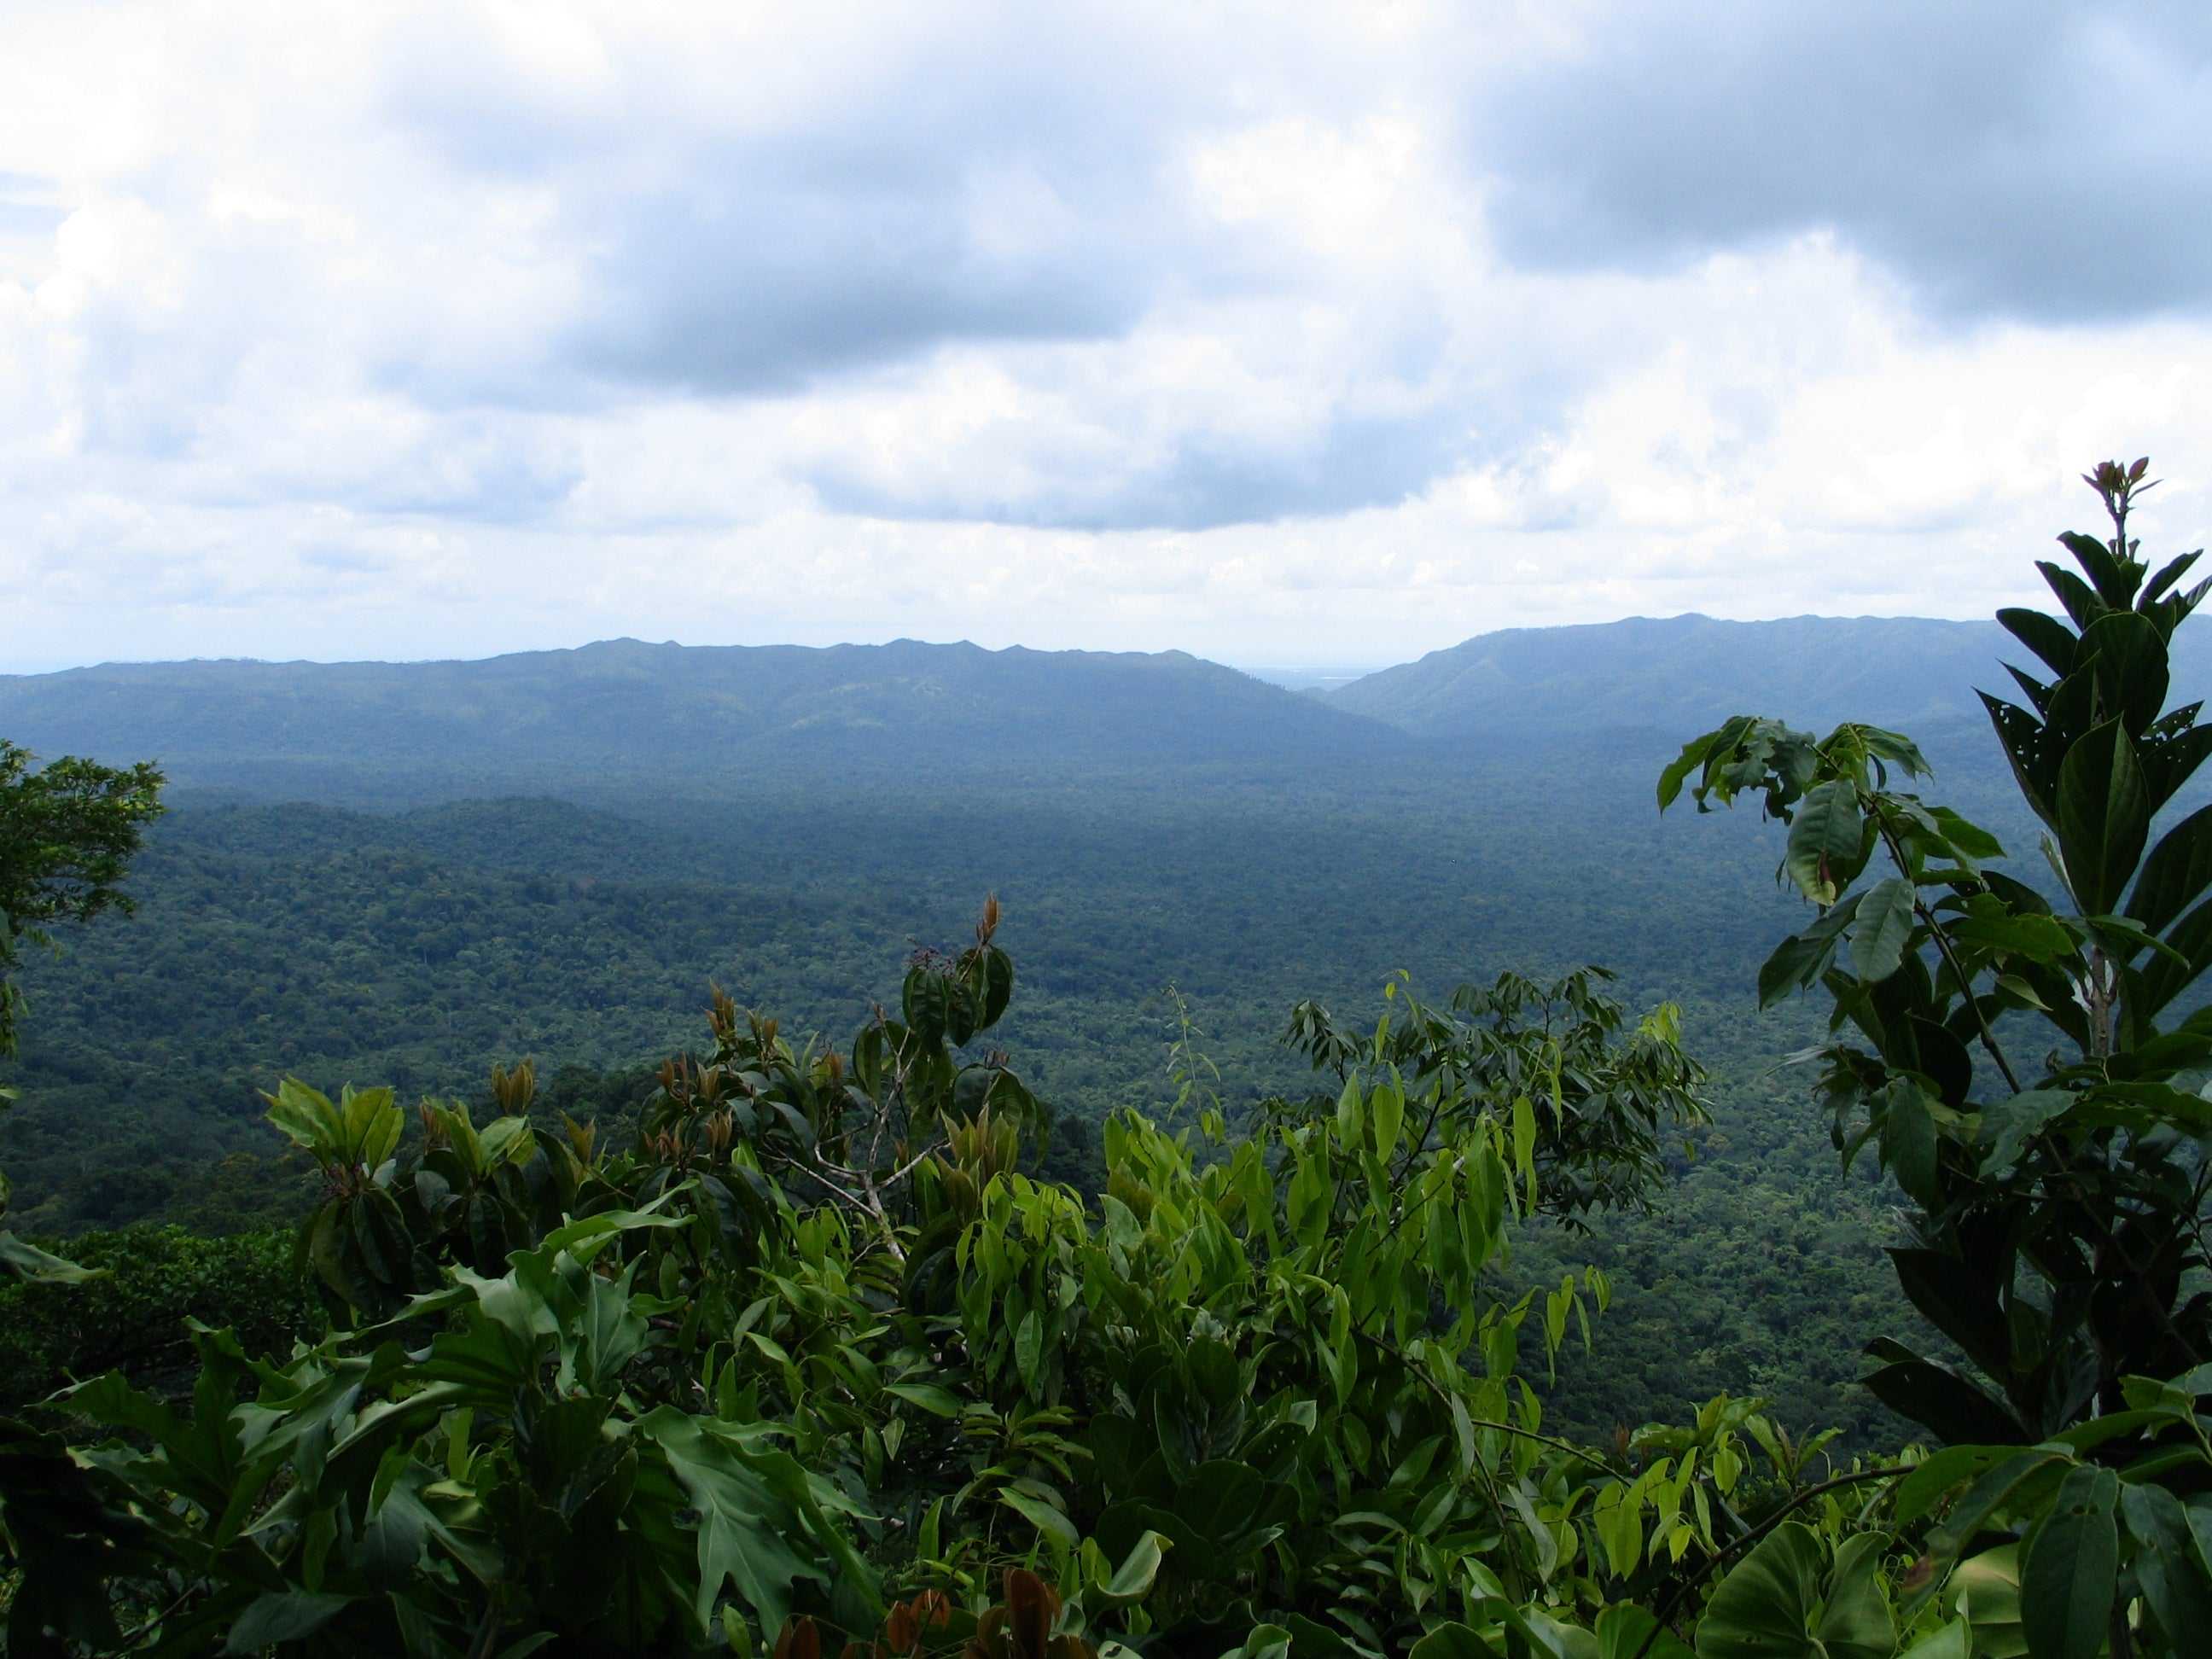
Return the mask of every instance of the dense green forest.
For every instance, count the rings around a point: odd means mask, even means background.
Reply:
[[[2212,813],[2193,777],[2212,747],[2169,642],[2207,591],[2137,561],[2125,518],[2145,466],[2094,474],[2115,537],[2063,538],[2086,580],[2044,568],[2066,617],[2000,615],[2051,680],[2017,670],[1991,745],[1937,718],[1927,744],[1871,722],[1814,733],[1741,710],[1678,749],[1626,717],[1443,744],[1434,674],[1398,730],[1182,659],[1073,659],[1085,734],[1054,753],[1048,717],[974,718],[1053,662],[959,649],[950,690],[926,647],[828,664],[708,767],[573,769],[551,793],[500,790],[558,776],[540,660],[475,677],[450,665],[404,715],[389,672],[142,676],[141,716],[178,723],[224,688],[259,699],[213,744],[185,751],[158,823],[150,769],[9,773],[7,923],[130,909],[9,969],[28,1039],[9,1065],[1,1353],[0,1564],[11,1652],[710,1650],[1085,1659],[1104,1653],[1587,1659],[1957,1659],[2183,1651],[2212,1600],[2212,1292],[2206,1292]],[[734,690],[675,708],[678,659],[625,646],[596,741],[657,701],[678,732]],[[1845,689],[1893,676],[1854,625]],[[471,743],[520,757],[470,797]],[[778,655],[722,659],[757,702]],[[2042,842],[2056,902],[2004,855]],[[1759,802],[1765,826],[1664,811]],[[384,717],[397,736],[349,755],[343,734]],[[81,686],[21,705],[82,719]]]
[[[1155,770],[899,791],[810,781],[726,801],[506,799],[379,815],[308,804],[224,803],[179,791],[138,865],[138,912],[27,964],[36,1035],[15,1070],[27,1097],[7,1126],[21,1226],[60,1234],[154,1220],[217,1231],[295,1219],[307,1185],[262,1121],[261,1091],[291,1073],[324,1085],[388,1083],[404,1095],[483,1096],[487,1058],[536,1057],[550,1090],[580,1115],[635,1105],[659,1056],[696,1043],[709,982],[805,1030],[833,1030],[859,996],[890,997],[910,950],[955,939],[980,891],[1000,893],[1023,985],[1003,1039],[1062,1120],[1055,1158],[1096,1158],[1093,1127],[1119,1106],[1158,1112],[1170,1098],[1171,985],[1186,1001],[1231,1111],[1311,1086],[1307,1066],[1277,1041],[1293,1002],[1316,996],[1347,1018],[1375,1018],[1385,978],[1402,969],[1431,995],[1510,969],[1547,975],[1594,961],[1618,973],[1627,1004],[1682,1003],[1691,1049],[1712,1069],[1715,1116],[1654,1216],[1607,1218],[1592,1244],[1531,1234],[1521,1267],[1540,1277],[1567,1255],[1607,1265],[1620,1293],[1597,1356],[1565,1360],[1558,1410],[1596,1433],[1729,1390],[1785,1397],[1802,1419],[1884,1433],[1884,1413],[1855,1386],[1854,1321],[1899,1301],[1880,1252],[1895,1194],[1841,1172],[1804,1073],[1781,1065],[1818,1030],[1805,1009],[1751,1010],[1746,994],[1768,936],[1801,908],[1774,887],[1775,837],[1709,836],[1648,805],[1655,745],[1619,738],[1503,763],[1374,762],[1346,778]],[[1994,785],[1986,764],[1959,779],[1974,794]]]

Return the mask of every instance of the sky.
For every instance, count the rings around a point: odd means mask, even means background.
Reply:
[[[0,672],[129,658],[465,658],[623,635],[713,644],[925,639],[1198,653],[1273,665],[1383,665],[1493,629],[1650,615],[1978,614],[2036,594],[2032,561],[2100,515],[2077,475],[2098,459],[2148,453],[2166,482],[2140,520],[2152,553],[2202,544],[2212,493],[2212,8],[2195,4],[1410,3],[710,4],[9,3],[0,15]]]

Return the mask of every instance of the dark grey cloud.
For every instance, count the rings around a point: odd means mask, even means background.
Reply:
[[[1210,87],[1188,66],[1139,60],[1141,40],[1094,35],[1042,13],[1001,20],[988,31],[948,29],[854,70],[848,94],[791,123],[756,131],[738,107],[726,125],[681,117],[664,124],[624,102],[566,107],[521,83],[499,53],[447,40],[395,59],[391,112],[453,166],[552,185],[561,199],[559,237],[582,254],[591,305],[544,368],[647,389],[735,395],[793,393],[830,375],[896,364],[949,343],[1113,338],[1123,333],[1171,288],[1212,294],[1282,284],[1263,254],[1195,222],[1165,176],[1193,126],[1219,118]]]
[[[1506,257],[1523,265],[1635,269],[1824,228],[1893,270],[1926,307],[1957,319],[2000,315],[2068,324],[2204,308],[2212,300],[2212,146],[2203,140],[2203,111],[2212,100],[2212,9],[2197,1],[2121,6],[2007,3],[1714,5],[1627,6],[1595,28],[1586,54],[1507,79],[1467,115],[1475,163],[1493,179],[1492,228]]]
[[[908,167],[825,187],[750,148],[704,155],[685,186],[614,204],[591,226],[592,267],[601,306],[570,343],[584,368],[627,380],[708,393],[785,392],[846,369],[884,366],[948,341],[1097,338],[1123,333],[1148,307],[1157,275],[1102,218],[1094,192],[1078,194],[1071,234],[1024,247],[998,248],[971,223],[967,184],[951,167],[919,178]]]

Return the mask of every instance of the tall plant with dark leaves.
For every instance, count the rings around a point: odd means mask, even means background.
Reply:
[[[1995,836],[1907,787],[1929,769],[1909,738],[1850,722],[1819,738],[1774,719],[1741,714],[1688,744],[1657,786],[1662,811],[1688,786],[1701,811],[1749,794],[1789,826],[1780,877],[1816,908],[1816,919],[1776,949],[1758,977],[1762,1005],[1818,985],[1833,1009],[1820,1082],[1847,1160],[1866,1146],[1917,1206],[1909,1240],[1891,1252],[1904,1292],[1965,1362],[1879,1338],[1869,1387],[1946,1445],[1899,1493],[1899,1515],[1941,1514],[1912,1589],[1933,1595],[1963,1556],[2019,1584],[2027,1644],[2037,1656],[2182,1650],[2212,1607],[2204,1546],[2212,1540],[2212,1455],[2195,1403],[2212,1385],[2212,1308],[2203,1221],[2212,1184],[2211,1013],[2175,1012],[2212,959],[2212,807],[2160,823],[2212,748],[2197,702],[2168,708],[2172,641],[2212,584],[2184,585],[2197,552],[2150,568],[2129,524],[2148,468],[2106,461],[2087,476],[2110,519],[2110,536],[2062,535],[2074,566],[2039,562],[2059,611],[2004,610],[1997,619],[2027,651],[2025,665],[2005,664],[2017,700],[1983,694],[1996,733],[2039,832],[2047,881],[2000,872]]]

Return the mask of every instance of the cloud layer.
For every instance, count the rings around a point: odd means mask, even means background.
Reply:
[[[1678,611],[1974,613],[2023,592],[2029,555],[2091,503],[2069,477],[2102,453],[2150,451],[2171,480],[2149,532],[2200,540],[2212,328],[2212,155],[2191,129],[2212,88],[2212,27],[2198,8],[1398,5],[1368,8],[456,6],[305,13],[237,3],[10,9],[0,49],[0,672],[121,656],[477,654],[626,633],[699,641],[926,637],[1194,650],[1250,662],[1383,663],[1496,626]]]

